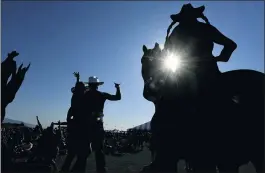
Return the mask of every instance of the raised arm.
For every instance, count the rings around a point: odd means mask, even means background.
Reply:
[[[62,122],[58,121],[58,129],[59,133],[58,131],[59,138],[60,137],[64,136],[62,134],[61,126],[61,123]]]
[[[227,62],[230,58],[233,52],[237,47],[237,44],[233,41],[224,35],[216,28],[211,25],[209,25],[211,28],[209,33],[211,34],[211,38],[212,38],[214,43],[221,45],[225,46],[224,47],[219,56],[216,57],[216,61],[225,62]]]
[[[121,98],[120,85],[119,87],[120,84],[115,83],[116,90],[116,94],[115,95],[107,94],[109,93],[104,93],[105,98],[108,100],[112,101],[116,101],[121,100]]]
[[[80,79],[80,75],[79,72],[75,72],[73,73],[76,78],[76,83],[78,83]]]
[[[38,118],[38,116],[36,116],[37,122],[41,132],[43,132],[43,128]]]

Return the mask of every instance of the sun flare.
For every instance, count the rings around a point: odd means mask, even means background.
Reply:
[[[180,68],[181,66],[181,62],[179,57],[172,54],[171,54],[166,57],[164,62],[165,68],[171,70],[173,72],[174,72]]]

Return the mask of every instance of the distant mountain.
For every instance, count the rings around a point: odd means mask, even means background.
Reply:
[[[3,123],[17,124],[21,124],[22,123],[26,126],[31,128],[35,127],[35,125],[23,122],[24,121],[15,120],[7,118],[6,117],[3,121]]]

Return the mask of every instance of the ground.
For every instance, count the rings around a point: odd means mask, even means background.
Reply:
[[[144,147],[144,150],[138,153],[134,154],[124,154],[126,155],[120,157],[106,156],[106,162],[108,170],[108,173],[139,173],[139,172],[143,167],[145,165],[149,164],[151,160],[151,155],[148,149]],[[94,173],[96,172],[95,157],[93,153],[88,159],[87,162],[87,172],[85,173]],[[255,169],[251,163],[250,164],[241,166],[238,173],[256,173]],[[184,166],[185,162],[183,160],[178,163],[178,173],[186,173],[185,169],[184,171]],[[63,156],[62,158],[58,158],[58,164],[59,168],[61,166],[63,161]]]
[[[106,164],[108,169],[108,173],[120,173],[118,172],[125,173],[137,173],[141,170],[144,165],[149,164],[151,160],[151,156],[149,151],[147,150],[149,149],[145,149],[139,153],[131,154],[126,154],[122,156],[118,157],[110,156],[106,156]],[[96,169],[95,157],[94,154],[91,154],[87,160],[87,173],[94,173]],[[58,164],[59,169],[60,168],[63,162],[64,157],[60,157],[57,162]]]
[[[143,166],[149,164],[151,160],[151,155],[148,149],[144,147],[144,150],[138,153],[132,154],[126,154],[122,156],[118,157],[110,156],[106,155],[106,164],[108,169],[108,173],[139,173]],[[86,173],[95,173],[96,171],[95,157],[92,153],[87,160],[87,166]],[[239,172],[237,173],[256,173],[255,169],[251,163],[247,164],[249,165],[244,165],[239,168]],[[185,162],[183,160],[178,163],[178,173],[186,173],[185,169],[184,171],[184,166]],[[65,156],[59,156],[57,160],[58,168],[61,168],[62,165],[64,160]]]

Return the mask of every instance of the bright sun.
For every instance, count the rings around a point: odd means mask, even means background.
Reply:
[[[171,55],[167,56],[164,62],[165,68],[166,68],[172,71],[173,72],[174,72],[178,69],[180,68],[181,64],[181,63],[180,59],[176,56],[173,55],[173,54],[169,54]]]

